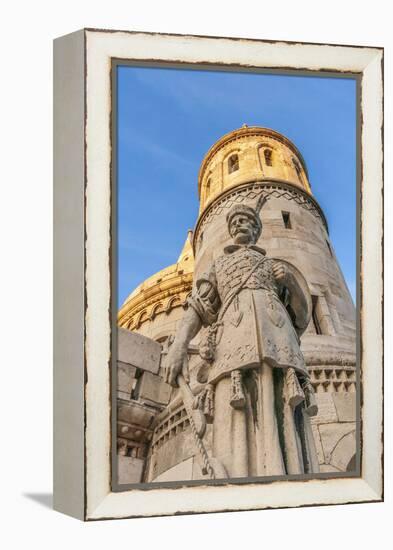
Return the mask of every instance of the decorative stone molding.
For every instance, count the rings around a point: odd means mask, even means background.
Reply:
[[[169,314],[173,309],[184,305],[192,288],[194,261],[191,243],[193,231],[189,230],[185,243],[176,264],[166,267],[150,277],[140,285],[132,292],[118,312],[118,326],[130,330],[136,330],[144,323],[148,321],[153,321],[157,315],[164,313]]]
[[[308,367],[313,388],[318,393],[340,393],[345,392],[354,393],[356,390],[356,366],[335,366]]]
[[[258,197],[263,193],[269,201],[272,198],[283,198],[295,202],[321,220],[328,232],[328,225],[325,217],[320,207],[315,199],[305,191],[295,186],[281,180],[262,180],[248,182],[227,190],[222,193],[219,197],[207,206],[199,218],[194,232],[193,241],[194,255],[200,243],[200,237],[206,225],[215,217],[221,215],[224,210],[228,210],[235,204],[240,204],[246,201],[257,201]]]
[[[118,432],[120,435],[120,439],[127,441],[134,441],[140,444],[145,443],[150,441],[152,437],[152,430],[148,428],[144,427],[139,424],[123,422],[118,422]]]
[[[151,455],[167,441],[178,434],[186,430],[190,424],[186,411],[182,403],[173,413],[168,416],[160,423],[159,423],[155,429],[151,446]]]
[[[129,330],[133,330],[140,327],[142,323],[153,320],[158,314],[165,313],[167,314],[175,308],[184,306],[192,288],[193,273],[189,273],[175,278],[171,281],[173,286],[169,289],[163,290],[159,284],[148,289],[150,296],[146,298],[146,292],[142,292],[130,300],[120,311],[118,317],[118,326]]]
[[[311,351],[303,351],[306,363],[310,368],[322,366],[326,366],[335,365],[339,368],[348,366],[349,367],[356,368],[356,356],[354,353],[342,351],[328,352],[321,350],[317,350]]]

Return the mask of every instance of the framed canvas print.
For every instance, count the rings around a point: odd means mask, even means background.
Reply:
[[[383,497],[382,223],[383,207],[383,49],[377,48],[83,29],[54,41],[55,226],[54,508],[85,520],[381,501]]]

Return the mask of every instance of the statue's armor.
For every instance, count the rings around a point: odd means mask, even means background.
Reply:
[[[226,248],[223,255],[215,260],[209,272],[196,281],[196,288],[189,303],[198,313],[208,332],[214,330],[215,340],[215,353],[209,373],[209,382],[214,383],[234,370],[259,367],[263,361],[276,368],[293,368],[299,373],[307,376],[307,371],[301,351],[298,335],[284,304],[279,300],[284,287],[274,278],[273,267],[277,260],[265,257],[265,251],[255,246],[232,245]],[[295,278],[301,276],[294,266],[284,261],[287,270]],[[210,292],[206,292],[206,285],[210,286]]]
[[[257,289],[265,289],[274,292],[278,294],[280,290],[273,274],[272,268],[274,264],[274,260],[265,257],[261,257],[261,251],[257,249],[249,247],[242,247],[232,253],[220,256],[215,262],[215,271],[217,283],[217,289],[222,302],[225,303],[226,297],[232,293],[241,283],[244,277],[259,263],[258,267],[254,270],[242,288]]]

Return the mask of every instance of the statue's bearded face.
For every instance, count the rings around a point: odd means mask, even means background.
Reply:
[[[229,232],[231,236],[236,244],[244,244],[255,243],[258,229],[255,223],[251,218],[246,215],[242,214],[237,215],[233,216],[229,228]]]

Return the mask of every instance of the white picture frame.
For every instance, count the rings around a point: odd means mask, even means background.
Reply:
[[[264,41],[256,40],[85,29],[55,40],[54,72],[55,154],[55,315],[54,410],[54,508],[82,520],[90,520],[240,510],[381,501],[383,497],[383,241],[383,52],[382,48]],[[111,333],[112,327],[111,276],[111,145],[111,69],[113,59],[155,62],[222,65],[251,69],[357,73],[361,79],[361,183],[359,220],[360,226],[360,307],[361,455],[361,472],[360,477],[315,479],[304,481],[289,480],[260,483],[186,486],[179,488],[140,488],[119,492],[111,491]]]

